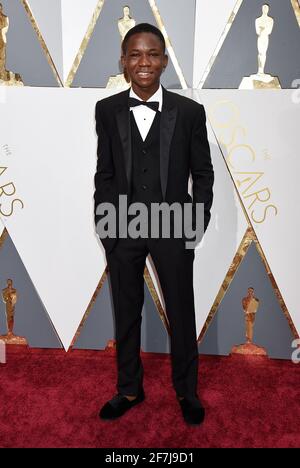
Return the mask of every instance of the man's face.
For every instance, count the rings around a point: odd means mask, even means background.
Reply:
[[[249,296],[251,296],[251,298],[254,294],[254,290],[251,288],[249,288],[248,291]]]
[[[163,69],[167,66],[168,58],[164,53],[162,44],[158,37],[151,33],[137,33],[130,37],[128,41],[126,53],[122,55],[121,59],[123,67],[126,68],[128,76],[132,82],[133,88],[146,90],[158,86]]]

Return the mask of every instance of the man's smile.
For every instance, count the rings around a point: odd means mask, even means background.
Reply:
[[[143,77],[148,77],[153,74],[153,72],[147,71],[138,71],[137,74],[138,76]]]

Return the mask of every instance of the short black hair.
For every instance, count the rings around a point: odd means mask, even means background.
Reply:
[[[163,49],[164,54],[166,46],[164,37],[160,30],[155,26],[149,23],[139,23],[129,30],[126,34],[123,40],[122,45],[122,52],[125,53],[127,48],[128,40],[134,35],[140,33],[151,33],[157,36],[161,42]]]

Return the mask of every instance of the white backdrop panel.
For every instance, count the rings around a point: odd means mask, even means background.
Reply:
[[[9,88],[0,106],[0,116],[2,128],[0,139],[0,146],[6,145],[11,150],[5,162],[8,168],[1,176],[2,183],[14,181],[18,198],[25,204],[22,210],[20,203],[15,205],[14,213],[10,217],[2,216],[3,221],[44,304],[65,347],[69,345],[105,268],[105,258],[94,230],[93,209],[94,176],[96,165],[96,137],[94,121],[94,110],[96,101],[109,94],[104,90],[38,88]],[[11,197],[2,195],[2,209],[8,213],[11,205]]]
[[[298,202],[299,196],[298,176],[300,171],[299,152],[299,133],[300,109],[295,90],[262,90],[250,91],[228,90],[201,90],[201,96],[205,104],[215,132],[225,154],[233,177],[239,189],[240,194],[269,264],[298,332],[300,331],[300,318],[298,300],[298,279],[300,275],[300,254],[298,240],[298,231],[300,226]]]

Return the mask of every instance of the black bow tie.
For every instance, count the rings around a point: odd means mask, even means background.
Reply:
[[[135,98],[131,97],[129,97],[128,102],[129,107],[136,107],[134,106],[144,105],[155,111],[158,111],[159,107],[159,102],[157,101],[145,101],[139,100]]]

